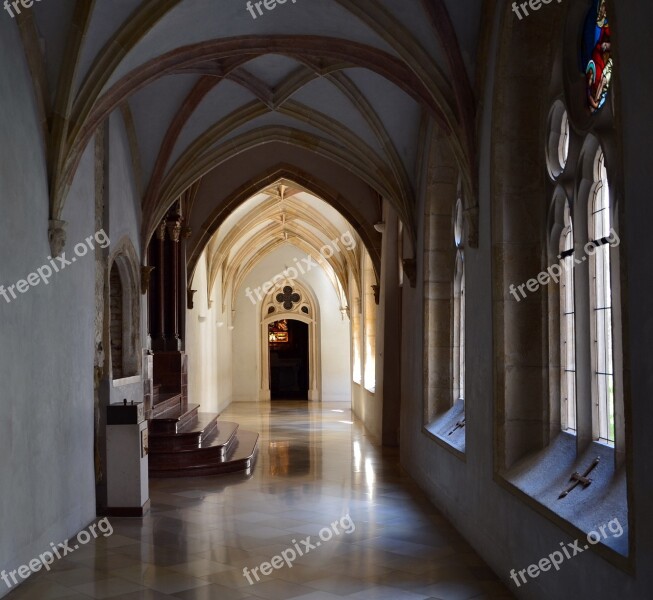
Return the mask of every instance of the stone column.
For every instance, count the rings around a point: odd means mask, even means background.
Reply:
[[[180,249],[180,278],[179,301],[180,310],[179,313],[180,322],[179,326],[180,330],[181,346],[183,350],[185,348],[186,330],[186,316],[187,308],[192,308],[192,294],[190,295],[191,303],[187,306],[189,296],[188,287],[187,258],[187,240],[192,236],[192,229],[188,226],[182,227]]]
[[[157,272],[156,283],[157,313],[158,327],[156,327],[156,342],[155,347],[160,350],[165,349],[166,330],[165,323],[165,245],[166,224],[163,220],[158,227],[156,232],[158,253],[156,266]]]
[[[384,201],[384,215],[385,227],[382,244],[382,259],[380,283],[380,291],[379,320],[377,324],[376,350],[377,354],[376,375],[376,389],[383,402],[382,433],[382,445],[387,446],[399,446],[399,433],[401,394],[401,290],[399,286],[399,259],[398,234],[399,222],[396,214],[388,202]]]
[[[171,246],[170,287],[169,292],[167,296],[169,300],[170,318],[170,328],[171,326],[169,350],[180,350],[179,319],[179,291],[180,287],[179,283],[180,275],[179,260],[180,248],[181,224],[181,220],[173,220],[167,222],[167,227],[171,242]]]

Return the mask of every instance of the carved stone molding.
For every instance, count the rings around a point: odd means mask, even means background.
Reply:
[[[194,308],[194,296],[197,292],[197,290],[189,289],[187,291],[187,308],[191,310]]]
[[[375,303],[378,306],[380,302],[380,286],[378,285],[372,285],[373,293],[374,293]]]
[[[169,235],[172,241],[178,243],[180,240],[182,230],[181,221],[177,220],[173,221],[170,221],[167,223],[167,227]]]
[[[162,221],[158,226],[156,230],[156,236],[159,241],[161,241],[165,240],[166,225],[166,221]]]
[[[181,234],[183,239],[189,239],[192,235],[192,228],[188,226],[186,226],[182,228],[182,232]]]
[[[141,266],[141,292],[143,295],[147,293],[149,289],[152,271],[156,268],[152,266]]]
[[[67,233],[65,229],[68,223],[66,221],[58,220],[50,220],[49,223],[48,236],[51,254],[52,257],[60,256],[65,246]]]
[[[402,266],[405,274],[409,281],[411,287],[414,288],[416,287],[417,279],[417,275],[416,260],[413,258],[409,259],[402,259]]]

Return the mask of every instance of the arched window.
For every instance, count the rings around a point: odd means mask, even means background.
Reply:
[[[361,349],[361,301],[357,292],[352,302],[351,322],[352,334],[353,377],[353,381],[358,384],[362,384],[362,372]]]
[[[109,327],[111,367],[113,380],[117,380],[137,376],[140,371],[140,299],[137,268],[138,260],[135,250],[127,237],[117,243],[117,249],[109,263],[108,281]]]
[[[454,219],[454,242],[456,249],[456,258],[454,275],[453,298],[453,399],[455,401],[464,399],[465,391],[465,270],[463,236],[463,224],[462,201],[459,197],[456,204]]]
[[[563,431],[576,432],[577,411],[576,406],[576,347],[575,314],[574,258],[573,253],[574,247],[573,226],[569,202],[566,200],[564,210],[564,228],[560,237],[561,274],[560,279],[560,318],[561,374],[561,426]]]
[[[376,285],[376,278],[372,261],[369,255],[365,251],[364,268],[364,311],[363,315],[364,323],[364,364],[363,383],[365,388],[371,392],[375,392],[376,374],[375,369],[376,347],[376,306],[374,286]]]
[[[617,517],[625,530],[619,542],[597,540],[595,549],[618,562],[632,551],[629,510],[632,452],[628,437],[628,355],[624,352],[623,309],[627,300],[619,232],[629,205],[624,193],[617,90],[610,87],[613,65],[610,56],[611,41],[607,16],[621,5],[612,1],[590,0],[571,4],[548,23],[552,32],[558,27],[562,45],[551,49],[551,76],[542,73],[540,90],[546,95],[550,108],[541,144],[532,133],[541,129],[540,106],[530,93],[517,91],[521,76],[534,62],[516,57],[519,44],[506,48],[505,69],[519,82],[497,99],[515,95],[495,129],[506,144],[491,163],[491,172],[500,175],[492,203],[493,278],[501,277],[505,292],[495,303],[495,389],[495,474],[541,509],[541,514],[574,535]],[[515,174],[511,171],[516,156],[523,157]],[[593,62],[580,60],[584,49]],[[523,132],[511,139],[516,126]]]
[[[123,378],[123,330],[124,314],[123,297],[123,287],[121,277],[117,263],[114,262],[110,272],[110,338],[111,354],[112,374],[113,380]]]
[[[425,206],[424,285],[424,433],[455,456],[464,459],[466,442],[465,398],[466,294],[466,242],[469,232],[465,229],[462,179],[446,141],[435,136],[428,162],[432,171],[441,174],[428,189],[428,200]]]
[[[590,439],[610,445],[615,445],[615,361],[615,336],[621,336],[616,330],[612,280],[619,267],[610,256],[617,237],[612,237],[613,210],[604,148],[614,142],[602,133],[614,126],[614,107],[610,94],[614,62],[612,56],[612,34],[605,0],[594,0],[581,27],[580,63],[585,80],[584,92],[565,93],[561,90],[550,111],[547,147],[547,164],[549,177],[555,186],[553,209],[556,215],[551,224],[559,234],[558,255],[560,262],[559,314],[560,380],[560,428],[565,432],[581,435],[581,444]],[[562,210],[561,197],[568,197]]]
[[[615,442],[614,425],[614,368],[613,345],[612,294],[610,260],[610,239],[612,230],[610,212],[610,193],[603,151],[599,150],[596,157],[594,173],[594,183],[588,208],[589,238],[588,251],[590,258],[591,309],[593,314],[592,331],[593,394],[597,404],[598,436],[600,440],[611,444]]]
[[[565,200],[559,240],[560,278],[559,298],[560,314],[560,424],[562,431],[575,434],[580,428],[594,439],[609,445],[615,445],[615,323],[612,279],[614,266],[611,257],[611,249],[620,242],[612,226],[611,197],[604,152],[593,135],[588,135],[583,142],[585,149],[576,164],[566,166],[557,161],[562,157],[556,152],[555,161],[549,153],[549,175],[558,186],[554,195],[554,207],[565,180],[579,181],[573,203]],[[587,235],[582,237],[574,228],[574,218],[580,221],[582,228],[587,222]],[[579,381],[588,381],[589,390],[579,394]],[[592,416],[592,422],[579,423],[579,413]],[[550,136],[560,130],[553,124]],[[576,355],[580,347],[588,350],[580,353],[581,359]]]

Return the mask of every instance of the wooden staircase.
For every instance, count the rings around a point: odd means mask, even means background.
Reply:
[[[162,377],[157,377],[157,362],[170,365],[170,357],[163,361],[157,361],[155,353],[154,370],[154,383],[152,387],[151,408],[148,415],[149,443],[149,474],[153,477],[175,477],[202,476],[236,472],[251,473],[255,463],[258,445],[258,433],[240,430],[237,423],[218,421],[218,413],[200,413],[198,404],[187,403],[184,384],[177,386],[169,371]],[[177,373],[183,373],[183,366]]]

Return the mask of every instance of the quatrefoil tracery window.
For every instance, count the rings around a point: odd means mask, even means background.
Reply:
[[[285,286],[282,291],[276,295],[276,301],[281,304],[285,310],[292,310],[295,304],[299,303],[301,300],[301,295],[295,292],[291,286]]]
[[[271,290],[262,306],[261,313],[262,318],[266,318],[273,314],[278,315],[285,313],[296,313],[311,317],[315,314],[314,300],[311,299],[310,294],[299,285],[295,285],[285,284],[284,286]]]

